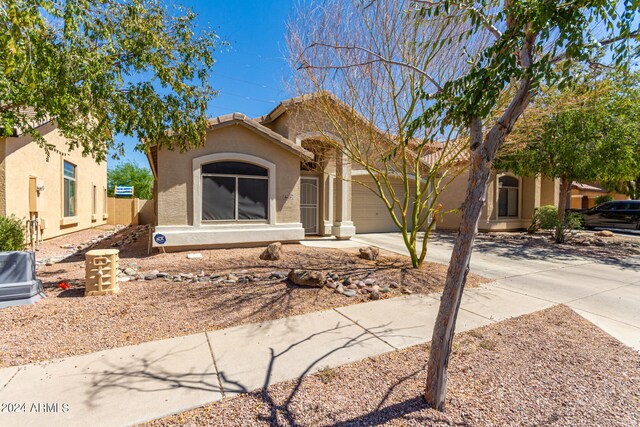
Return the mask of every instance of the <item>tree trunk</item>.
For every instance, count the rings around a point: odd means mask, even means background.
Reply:
[[[433,334],[429,360],[427,385],[424,397],[429,406],[443,411],[445,401],[448,363],[454,334],[457,315],[466,279],[469,269],[469,263],[473,245],[477,231],[477,225],[485,199],[486,191],[490,177],[493,157],[487,155],[486,148],[482,143],[482,125],[479,118],[471,124],[472,132],[471,156],[469,178],[462,217],[447,273],[446,281]]]
[[[571,184],[567,176],[561,176],[560,189],[558,211],[555,238],[555,243],[564,243],[565,239],[566,223],[566,217],[567,199],[570,192],[570,186]]]
[[[523,112],[531,97],[531,82],[527,79],[523,79],[516,95],[501,117],[483,139],[483,125],[480,118],[472,118],[469,125],[470,135],[470,161],[469,178],[461,220],[448,269],[447,276],[432,337],[428,368],[427,382],[424,399],[432,407],[438,410],[444,410],[449,359],[454,335],[456,322],[467,274],[481,210],[484,204],[493,162],[506,137],[511,131],[517,119]],[[530,46],[524,52],[529,55]]]

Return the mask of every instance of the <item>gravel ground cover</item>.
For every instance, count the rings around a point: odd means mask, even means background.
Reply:
[[[37,270],[48,297],[34,305],[13,307],[0,310],[0,366],[12,366],[211,330],[220,329],[241,324],[258,322],[369,301],[370,296],[362,293],[349,298],[328,288],[300,288],[272,275],[277,272],[283,278],[291,268],[313,269],[336,274],[339,278],[370,279],[382,287],[396,282],[399,286],[381,294],[381,298],[388,298],[407,293],[430,293],[442,289],[447,266],[429,263],[420,270],[412,269],[407,258],[383,252],[376,262],[359,259],[357,247],[350,251],[311,248],[296,244],[283,246],[283,258],[278,261],[263,261],[258,258],[263,248],[216,249],[199,251],[202,259],[187,259],[187,252],[163,253],[148,255],[148,230],[144,227],[135,227],[122,231],[92,247],[120,247],[120,265],[137,271],[130,281],[120,284],[120,294],[95,297],[84,297],[84,250],[58,263],[42,266]],[[470,273],[468,286],[474,286],[488,281]],[[169,278],[139,279],[154,272],[167,272]],[[63,280],[70,284],[70,289],[62,290],[57,285]],[[177,282],[172,278],[180,274],[186,277]],[[252,280],[242,284],[244,277]],[[236,277],[237,281],[228,280],[230,276]]]
[[[36,253],[36,259],[43,262],[52,259],[66,257],[71,255],[79,249],[84,249],[95,241],[124,228],[124,226],[104,225],[72,233],[44,241],[38,245]]]
[[[640,256],[640,235],[634,235],[616,234],[605,231],[594,231],[579,230],[570,233],[565,243],[561,244],[555,243],[549,232],[542,231],[532,234],[521,232],[501,232],[479,233],[476,239],[475,251],[492,250],[497,247],[502,251],[517,256],[526,254],[527,257],[544,257],[553,256],[557,258],[568,257],[576,255],[599,262],[607,262],[618,263],[624,258]],[[455,233],[439,232],[436,238],[453,241]]]
[[[280,383],[263,390],[220,401],[204,407],[148,423],[147,427],[170,426],[367,426],[377,425],[418,426],[638,426],[640,421],[640,355],[603,332],[566,307],[557,306],[547,310],[509,320],[460,334],[456,337],[451,358],[446,413],[441,413],[427,408],[421,397],[425,382],[428,345],[415,346],[333,369],[324,369],[304,379]]]

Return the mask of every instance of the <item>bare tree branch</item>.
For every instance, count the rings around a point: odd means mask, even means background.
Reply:
[[[383,57],[383,56],[367,48],[359,46],[337,45],[319,42],[313,42],[302,52],[301,57],[310,49],[320,46],[340,50],[356,50],[364,52],[376,58],[375,60],[366,61],[359,64],[350,64],[339,66],[324,66],[324,68],[334,69],[347,68],[365,65],[377,62],[382,62],[407,68],[425,77],[429,82],[435,86],[438,92],[442,92],[442,88],[438,82],[428,73],[412,64]],[[300,61],[301,65],[298,69],[309,68],[322,68],[322,67],[309,64],[307,61]]]

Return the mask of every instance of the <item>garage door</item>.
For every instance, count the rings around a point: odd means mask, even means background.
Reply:
[[[398,231],[383,201],[366,187],[355,182],[352,183],[352,220],[356,228],[356,233],[370,233],[393,232]],[[393,182],[394,191],[399,198],[403,193],[403,186],[400,180]],[[373,186],[373,181],[367,177],[353,177],[353,180],[365,183],[369,186]]]

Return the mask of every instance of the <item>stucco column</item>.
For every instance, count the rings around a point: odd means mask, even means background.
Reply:
[[[323,194],[323,235],[328,236],[332,235],[332,231],[334,220],[334,183],[335,179],[334,175],[325,171],[323,174],[324,179]]]
[[[334,187],[335,191],[335,217],[332,229],[332,234],[339,239],[348,239],[355,235],[356,230],[351,219],[351,166],[346,156],[339,154],[336,157],[336,179]]]

